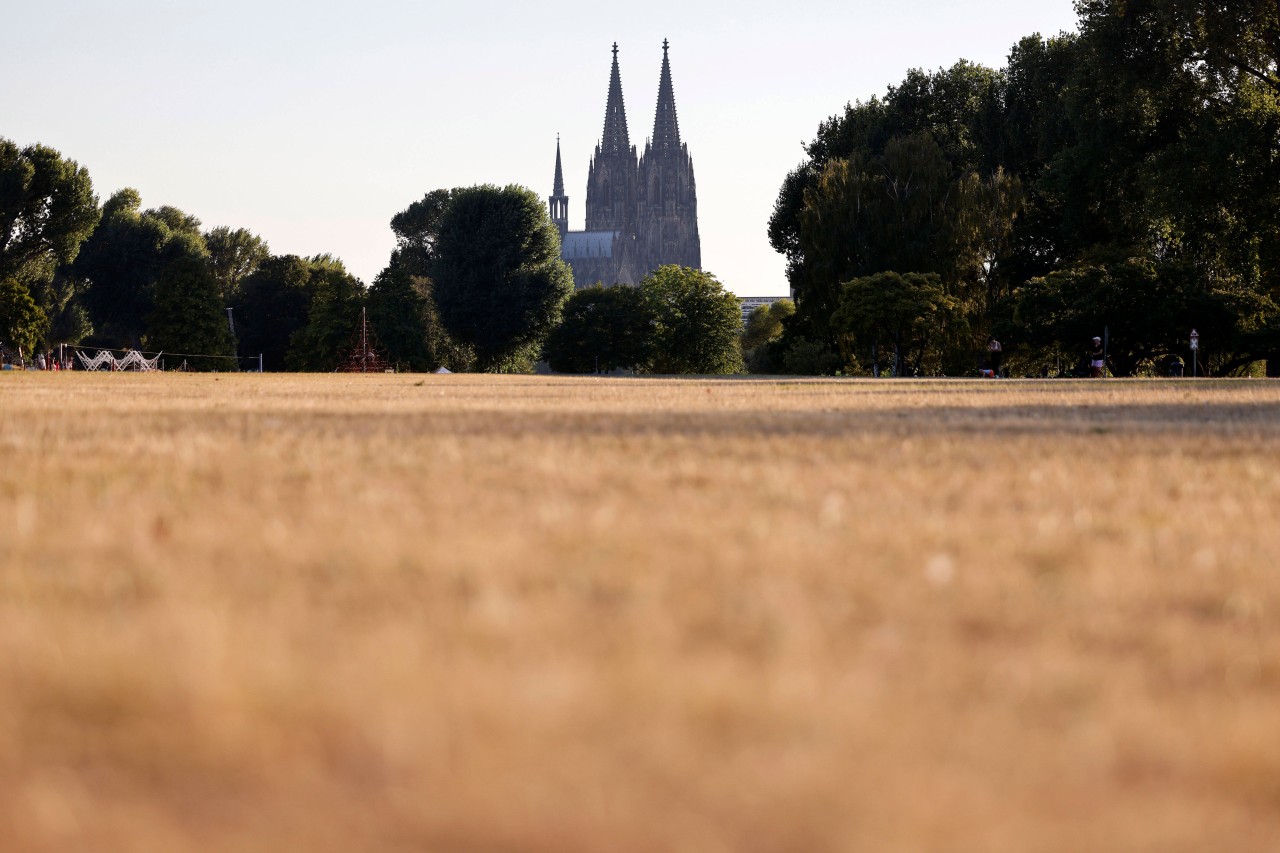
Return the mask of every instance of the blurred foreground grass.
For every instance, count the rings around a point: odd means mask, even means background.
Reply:
[[[448,851],[1277,850],[1280,839],[1280,382],[960,382],[545,379],[535,377],[9,374],[0,379],[0,851],[417,850]]]

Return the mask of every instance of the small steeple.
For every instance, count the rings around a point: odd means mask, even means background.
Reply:
[[[652,141],[652,150],[657,153],[679,152],[681,144],[668,54],[669,46],[668,40],[664,39],[663,46],[664,53],[661,71],[657,104]]]
[[[568,198],[565,194],[560,149],[560,138],[557,134],[555,169],[553,187],[553,193],[548,199],[550,217],[563,238],[568,229]]]
[[[558,197],[564,195],[564,187],[559,134],[557,134],[557,139],[556,156],[553,189],[553,195]]]
[[[605,154],[624,154],[630,149],[629,137],[618,63],[618,47],[616,41],[612,48],[613,56],[608,97],[604,127],[599,152]]]

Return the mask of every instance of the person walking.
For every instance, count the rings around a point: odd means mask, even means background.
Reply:
[[[992,335],[987,342],[988,362],[988,366],[994,376],[999,377],[1001,374],[1002,358],[1003,354],[1002,349],[1002,344]]]
[[[1102,337],[1095,336],[1092,340],[1092,345],[1089,354],[1089,374],[1091,378],[1102,378],[1105,365],[1105,351],[1103,345]]]

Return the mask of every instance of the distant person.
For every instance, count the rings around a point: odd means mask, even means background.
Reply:
[[[1105,365],[1105,351],[1103,346],[1103,342],[1101,337],[1096,336],[1092,338],[1092,345],[1089,354],[1089,374],[1091,378],[1102,378]]]
[[[45,356],[43,351],[36,356],[36,369],[40,371],[45,371],[47,366]]]
[[[988,361],[988,366],[995,376],[999,376],[1001,372],[1003,352],[1001,343],[993,336],[988,339],[987,345]]]

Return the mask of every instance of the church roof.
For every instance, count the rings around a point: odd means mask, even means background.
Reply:
[[[570,231],[562,236],[562,259],[567,260],[574,260],[590,258],[611,257],[614,239],[620,232],[612,231]]]

